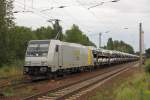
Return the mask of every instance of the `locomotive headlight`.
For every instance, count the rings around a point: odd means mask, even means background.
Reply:
[[[42,61],[44,62],[41,62],[42,66],[47,66],[47,62],[46,61]]]
[[[46,72],[47,70],[47,68],[45,67],[41,67],[40,70],[42,72]]]

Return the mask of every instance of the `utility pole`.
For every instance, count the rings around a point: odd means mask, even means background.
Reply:
[[[142,67],[143,63],[143,48],[144,36],[144,32],[142,28],[142,23],[140,23],[139,26],[139,34],[140,32],[139,38],[139,42],[140,56],[140,62],[139,66]]]
[[[102,39],[101,36],[102,38],[102,33],[99,33],[99,48],[101,48],[101,43]]]

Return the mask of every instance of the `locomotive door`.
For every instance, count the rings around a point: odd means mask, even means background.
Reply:
[[[58,57],[58,66],[60,69],[63,65],[63,59],[62,55],[63,51],[62,45],[59,45],[58,50],[59,48]]]
[[[59,49],[59,45],[56,45],[55,50],[55,52],[54,63],[57,68],[59,65],[59,54],[60,50]]]

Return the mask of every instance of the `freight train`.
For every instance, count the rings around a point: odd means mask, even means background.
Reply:
[[[73,43],[63,42],[59,40],[31,40],[30,42],[29,40],[28,46],[26,51],[24,69],[24,74],[29,76],[33,78],[42,77],[50,77],[67,74],[68,73],[85,71],[90,70],[92,70],[96,68],[100,68],[103,65],[111,65],[124,63],[131,62],[138,60],[139,58],[138,56],[130,54],[117,51],[106,50],[102,49],[98,49],[94,47],[90,46],[84,46],[80,44]]]

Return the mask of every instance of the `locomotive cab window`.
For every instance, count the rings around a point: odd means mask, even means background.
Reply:
[[[29,42],[29,43],[26,54],[27,57],[46,57],[48,54],[48,52],[50,41],[33,41]]]

